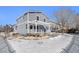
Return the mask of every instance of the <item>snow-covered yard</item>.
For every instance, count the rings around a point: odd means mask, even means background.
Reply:
[[[60,35],[56,37],[52,37],[48,39],[40,40],[30,40],[18,39],[14,39],[8,40],[9,43],[15,51],[17,53],[44,53],[42,52],[47,53],[58,53],[62,51],[64,50],[62,49],[64,49],[69,45],[72,40],[72,37],[74,36],[67,34],[62,34],[64,35]]]

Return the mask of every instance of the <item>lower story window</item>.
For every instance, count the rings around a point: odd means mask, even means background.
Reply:
[[[33,28],[31,24],[30,27],[31,30]]]

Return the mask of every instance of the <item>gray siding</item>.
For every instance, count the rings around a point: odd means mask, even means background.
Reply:
[[[17,32],[24,35],[25,34],[27,33],[26,24],[21,24],[23,25],[19,25],[17,28]]]
[[[28,33],[28,29],[26,29],[26,24],[29,24],[28,23],[28,21],[32,21],[37,20],[37,15],[39,17],[39,21],[43,21],[43,23],[45,18],[45,22],[48,22],[48,18],[43,14],[42,13],[38,13],[34,12],[35,13],[28,13],[30,12],[26,13],[22,16],[17,19],[17,25],[16,23],[17,27],[17,32],[21,34],[23,34],[23,35]],[[25,22],[26,22],[26,23],[25,24]],[[28,26],[28,25],[27,25],[27,26]]]
[[[17,25],[17,32],[24,35],[25,34],[27,33],[26,24],[23,22],[27,22],[27,14],[24,15],[18,18],[17,23],[16,27]]]
[[[29,16],[29,20],[32,21],[37,20],[37,16],[38,16],[40,21],[44,21],[45,18],[46,21],[46,23],[48,19],[44,14],[40,13],[30,13]]]

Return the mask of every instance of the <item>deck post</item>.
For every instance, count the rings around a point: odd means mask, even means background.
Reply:
[[[30,28],[29,23],[29,11],[28,14],[28,18],[27,23],[28,21],[27,29],[29,34],[29,29],[30,31],[29,26]]]
[[[35,21],[36,29],[36,34],[37,32],[37,23]]]
[[[50,24],[48,24],[49,29],[48,27],[48,33],[50,33]]]
[[[33,24],[32,28],[33,26],[32,33],[34,33],[34,25]]]

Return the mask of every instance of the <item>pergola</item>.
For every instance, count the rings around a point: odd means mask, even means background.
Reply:
[[[34,24],[36,28],[35,31],[37,34],[37,26],[39,25],[43,25],[45,29],[46,25],[48,27],[48,31],[45,32],[51,32],[50,27],[50,23],[45,22],[41,21],[35,21],[37,20],[33,21],[29,21],[29,26],[30,28],[30,24]],[[33,29],[34,29],[34,28],[33,27]],[[29,30],[30,30],[30,29],[29,28]]]

